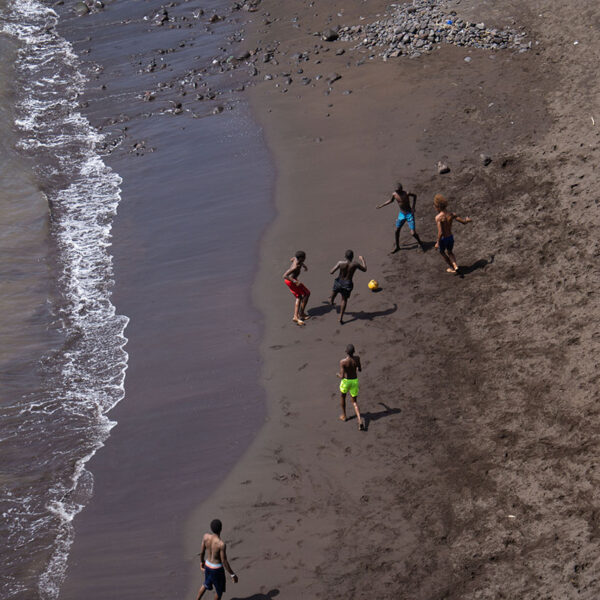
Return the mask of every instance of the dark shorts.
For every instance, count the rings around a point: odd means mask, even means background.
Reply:
[[[226,579],[224,567],[214,569],[207,566],[205,566],[205,578],[204,587],[208,590],[213,590],[213,585],[217,595],[221,596],[226,591]]]
[[[452,252],[454,244],[454,240],[453,235],[451,235],[447,237],[442,237],[439,242],[439,248],[438,248],[441,253],[448,251]]]
[[[335,293],[340,293],[343,298],[347,300],[350,296],[352,292],[353,288],[353,282],[349,280],[342,279],[338,277],[334,280],[333,291]]]

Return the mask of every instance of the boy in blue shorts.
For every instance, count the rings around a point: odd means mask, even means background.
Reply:
[[[472,222],[471,218],[467,217],[460,217],[455,214],[448,211],[447,208],[448,201],[440,194],[434,195],[434,206],[438,213],[435,218],[437,227],[437,240],[435,246],[439,251],[442,257],[448,265],[447,272],[454,274],[459,274],[459,267],[453,252],[454,244],[454,238],[452,232],[452,222],[455,220],[462,224],[467,224]]]
[[[396,189],[389,200],[375,208],[379,209],[396,201],[399,207],[399,213],[396,221],[395,240],[395,246],[391,253],[400,251],[399,238],[401,229],[406,221],[411,233],[421,250],[426,251],[416,231],[414,218],[417,196],[413,193],[404,192],[402,184],[398,183]]]

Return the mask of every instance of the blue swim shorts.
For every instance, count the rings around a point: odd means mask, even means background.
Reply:
[[[414,215],[412,212],[406,213],[400,211],[397,218],[396,223],[396,228],[401,228],[405,220],[406,221],[411,231],[415,231],[415,226]]]
[[[205,566],[205,579],[204,586],[208,591],[212,590],[214,585],[215,592],[219,597],[226,591],[226,579],[224,567],[216,568],[216,569]]]
[[[439,248],[438,246],[439,251],[443,253],[443,252],[448,251],[452,252],[454,244],[454,240],[453,235],[451,235],[446,237],[442,237],[439,241]]]

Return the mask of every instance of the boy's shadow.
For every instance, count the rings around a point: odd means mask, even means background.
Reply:
[[[471,265],[467,266],[459,266],[459,275],[461,278],[466,275],[470,274],[477,270],[485,268],[488,265],[494,262],[495,255],[490,255],[489,259],[481,259],[477,261]]]
[[[402,409],[396,408],[392,408],[388,406],[382,402],[378,402],[385,409],[378,412],[370,412],[362,413],[361,415],[363,418],[364,423],[365,431],[368,431],[370,422],[378,420],[385,417],[400,413]]]
[[[280,594],[279,589],[274,589],[265,594],[261,593],[251,595],[243,598],[239,597],[235,597],[230,600],[271,600]]]
[[[390,308],[385,310],[368,312],[364,311],[354,312],[346,311],[346,317],[351,316],[351,318],[347,318],[343,323],[349,323],[353,321],[360,320],[366,320],[371,321],[377,317],[386,316],[392,314],[397,311],[397,304],[395,304]]]
[[[326,300],[322,301],[321,306],[317,306],[308,309],[308,315],[311,317],[321,317],[325,315],[335,309],[335,304],[332,304]]]

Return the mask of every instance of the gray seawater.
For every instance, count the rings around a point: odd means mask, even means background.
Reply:
[[[127,355],[125,351],[127,318],[117,314],[111,301],[112,263],[110,252],[111,227],[120,199],[120,177],[107,167],[99,151],[103,138],[78,111],[77,100],[87,83],[73,49],[56,31],[57,14],[38,0],[0,0],[0,189],[0,335],[0,485],[1,539],[0,598],[57,598],[73,536],[72,520],[91,496],[93,479],[85,464],[105,442],[113,424],[106,415],[123,397]]]

